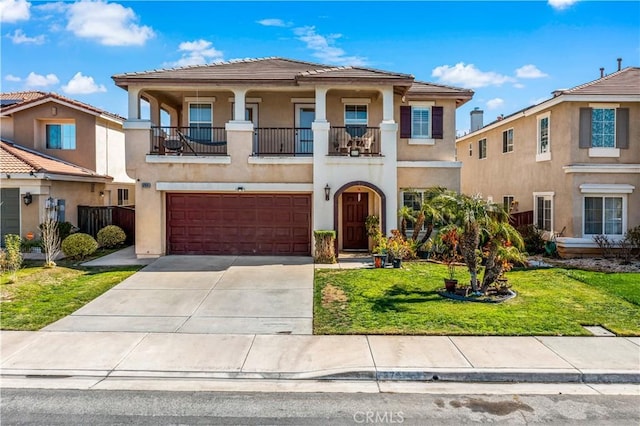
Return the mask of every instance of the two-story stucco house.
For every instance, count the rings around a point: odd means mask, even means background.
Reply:
[[[81,102],[53,93],[29,91],[23,92],[1,93],[0,98],[0,152],[2,160],[0,164],[1,206],[1,226],[2,238],[9,233],[24,236],[31,233],[36,239],[39,234],[39,225],[47,217],[54,217],[61,221],[67,221],[77,226],[77,205],[125,205],[134,203],[134,180],[127,176],[125,168],[123,118]]]
[[[368,250],[369,243],[364,224],[366,216],[379,215],[384,233],[397,227],[397,208],[403,201],[403,189],[423,189],[435,185],[460,190],[460,163],[455,161],[455,109],[472,98],[473,91],[415,81],[412,75],[351,66],[338,67],[280,58],[265,58],[182,68],[120,74],[113,77],[115,84],[129,92],[129,116],[125,125],[128,174],[137,180],[136,249],[138,257],[171,254],[213,254],[308,255],[312,253],[313,230],[336,230],[339,250]],[[141,119],[140,107],[143,100],[150,104],[150,119]]]
[[[539,229],[547,231],[549,236],[556,235],[559,254],[566,257],[600,253],[593,239],[593,235],[606,235],[613,240],[620,239],[629,228],[640,225],[640,68],[629,67],[570,89],[555,91],[550,99],[507,116],[457,139],[457,159],[462,162],[462,191],[466,193],[479,193],[511,208],[515,212],[533,211],[533,222]],[[479,111],[472,111],[472,122]]]

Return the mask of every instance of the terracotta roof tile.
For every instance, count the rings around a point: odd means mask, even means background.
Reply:
[[[125,118],[113,113],[97,108],[93,106],[52,92],[32,91],[25,91],[21,92],[6,92],[0,93],[0,112],[4,114],[8,114],[17,109],[22,109],[30,104],[46,99],[58,100],[93,112],[98,114],[105,115],[120,121],[125,121]],[[8,101],[18,101],[14,103],[6,104]],[[1,105],[3,102],[6,105]]]
[[[19,173],[47,173],[86,177],[93,177],[111,179],[109,176],[99,174],[71,163],[45,155],[13,143],[2,140],[0,143],[0,173],[4,174]]]

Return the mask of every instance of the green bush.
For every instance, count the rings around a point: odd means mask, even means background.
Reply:
[[[20,236],[13,234],[6,234],[4,238],[5,242],[6,254],[5,262],[7,271],[14,273],[21,267],[23,259],[21,252],[21,246],[22,240]]]
[[[60,239],[61,240],[63,240],[73,232],[74,226],[69,222],[56,222],[56,225]],[[43,228],[43,224],[38,225],[42,231]]]
[[[126,235],[124,231],[119,227],[115,225],[109,225],[99,230],[97,234],[97,241],[100,246],[109,248],[114,247],[123,243],[126,239]]]
[[[75,233],[64,239],[62,243],[62,250],[66,256],[76,258],[83,259],[87,256],[93,254],[98,248],[98,243],[92,236],[82,233]]]
[[[542,237],[542,232],[534,225],[525,225],[517,227],[517,230],[521,235],[525,245],[525,251],[530,255],[541,254],[545,252],[545,241]]]

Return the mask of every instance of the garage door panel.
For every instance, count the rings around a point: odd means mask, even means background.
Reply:
[[[169,253],[178,254],[310,255],[311,246],[311,195],[304,194],[167,194],[167,248]]]

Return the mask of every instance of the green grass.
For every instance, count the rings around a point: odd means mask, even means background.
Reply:
[[[15,277],[4,272],[0,277],[0,291],[1,297],[0,310],[0,328],[4,330],[37,330],[70,314],[122,281],[137,271],[140,266],[117,268],[87,268],[75,266],[69,261],[61,261],[57,267],[48,269],[38,266],[34,266],[35,262],[26,262],[27,266],[17,272]]]
[[[317,270],[315,280],[314,309],[314,334],[342,334],[515,335],[590,335],[581,325],[601,325],[620,335],[640,335],[640,274],[607,274],[577,270],[547,269],[512,271],[507,276],[512,287],[519,295],[515,298],[500,304],[490,304],[454,301],[440,297],[437,293],[443,286],[446,268],[437,264],[421,262],[406,262],[401,269]],[[458,267],[457,278],[462,282],[470,281],[465,267]],[[325,300],[323,304],[323,288],[332,285],[325,292]]]

